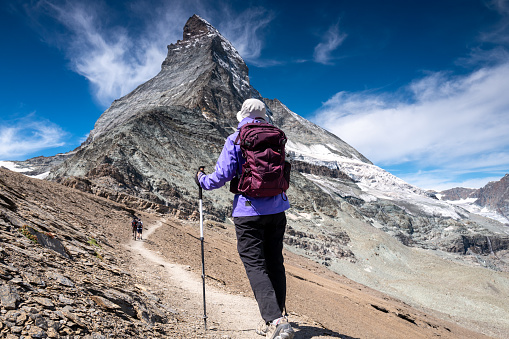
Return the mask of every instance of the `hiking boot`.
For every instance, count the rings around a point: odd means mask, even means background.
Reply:
[[[294,331],[286,318],[281,318],[279,322],[275,326],[272,322],[268,325],[266,334],[266,338],[273,339],[293,339],[294,335]]]
[[[266,336],[267,330],[268,330],[268,326],[266,322],[263,320],[261,320],[256,329],[256,333],[262,336]]]

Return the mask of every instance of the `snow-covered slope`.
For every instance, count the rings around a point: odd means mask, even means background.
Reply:
[[[0,167],[3,167],[8,169],[12,171],[20,173],[29,172],[33,170],[33,168],[25,167],[20,166],[20,165],[15,162],[11,161],[0,161]]]
[[[299,142],[294,142],[290,140],[287,145],[287,149],[290,153],[293,159],[299,160],[334,169],[338,169],[349,176],[356,184],[362,192],[356,197],[365,201],[374,201],[378,199],[383,199],[390,200],[396,203],[403,203],[407,206],[411,204],[418,208],[424,213],[432,215],[438,214],[444,217],[450,217],[454,219],[461,219],[461,210],[453,205],[443,201],[438,200],[425,191],[408,183],[375,165],[364,162],[354,158],[349,158],[333,153],[334,145],[306,145]],[[321,186],[326,186],[326,181],[310,176],[307,177]],[[352,191],[346,192],[341,192],[339,188],[339,193],[343,193],[347,195],[352,195]],[[334,191],[332,187],[328,189]]]
[[[457,200],[452,201],[452,200],[446,202],[454,205],[459,206],[472,213],[476,214],[499,221],[501,223],[509,225],[509,219],[494,210],[487,207],[483,207],[475,204],[477,198],[469,198],[465,199]]]
[[[333,170],[338,170],[349,176],[355,183],[357,189],[353,189],[352,186],[338,185],[329,178],[310,175],[305,176],[332,195],[337,194],[341,196],[352,196],[366,202],[373,202],[379,199],[388,200],[410,213],[416,214],[436,215],[457,220],[461,219],[467,212],[458,207],[443,201],[439,201],[433,194],[410,184],[373,164],[360,153],[341,139],[293,112],[276,99],[272,100],[264,99],[274,113],[274,122],[284,130],[289,139],[286,149],[290,159],[304,162],[319,166],[324,166]]]
[[[0,167],[3,167],[15,172],[21,173],[26,175],[26,176],[38,179],[45,179],[49,174],[49,170],[41,173],[36,174],[32,174],[38,170],[34,167],[29,165],[23,165],[18,162],[8,161],[0,161]]]

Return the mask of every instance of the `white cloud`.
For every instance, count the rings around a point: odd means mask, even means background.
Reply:
[[[328,30],[324,35],[322,41],[315,47],[314,52],[314,61],[318,63],[326,64],[327,65],[332,64],[331,60],[332,58],[332,52],[336,50],[343,42],[346,38],[347,34],[339,32],[339,24],[334,24],[336,25],[331,26]]]
[[[0,129],[0,159],[13,159],[45,149],[50,148],[63,146],[65,144],[62,140],[66,133],[58,126],[48,121],[35,119],[33,114],[11,123],[2,122]]]
[[[109,106],[113,100],[126,94],[140,84],[156,75],[160,69],[160,65],[166,56],[166,45],[181,38],[181,32],[185,18],[180,11],[178,6],[174,6],[173,11],[155,11],[159,16],[149,23],[145,20],[140,19],[141,31],[128,32],[125,28],[117,26],[107,26],[109,17],[114,17],[116,13],[111,13],[112,9],[106,9],[95,2],[71,2],[57,3],[49,1],[42,1],[34,9],[46,13],[55,19],[63,26],[65,31],[60,39],[56,43],[64,49],[71,62],[71,67],[75,71],[89,80],[92,86],[96,99],[104,106]]]
[[[368,92],[355,93],[339,92],[325,103],[312,120],[331,131],[353,146],[375,163],[382,166],[390,166],[407,163],[419,168],[441,168],[451,173],[460,170],[467,172],[501,172],[509,170],[509,95],[509,62],[493,67],[485,67],[465,76],[452,76],[446,73],[434,73],[412,83],[405,89],[411,93],[411,102],[386,94],[379,95]]]
[[[194,14],[198,14],[220,30],[235,46],[243,58],[258,66],[271,65],[271,61],[261,61],[260,56],[263,45],[260,32],[274,17],[263,8],[251,8],[236,14],[227,5],[211,4],[205,1],[197,1],[175,0],[170,2],[164,1],[136,1],[129,5],[131,19],[122,20],[122,26],[112,24],[114,17],[123,14],[96,1],[79,2],[75,1],[60,2],[43,0],[31,9],[31,17],[41,20],[41,14],[48,15],[64,27],[64,32],[55,43],[53,31],[45,32],[46,38],[64,49],[71,63],[72,69],[90,81],[94,96],[106,108],[114,100],[126,94],[158,73],[167,53],[166,46],[182,38],[182,29],[187,19]]]

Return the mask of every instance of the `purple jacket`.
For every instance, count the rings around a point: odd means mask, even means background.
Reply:
[[[245,162],[241,152],[240,146],[235,144],[239,131],[238,130],[228,137],[216,164],[214,172],[208,175],[204,175],[200,176],[199,181],[202,188],[206,190],[210,190],[220,188],[235,177],[236,173],[241,174],[242,166]],[[281,195],[270,197],[254,198],[244,196],[240,194],[235,194],[233,201],[233,208],[232,217],[238,217],[276,214],[286,210],[290,207],[289,200],[284,200]],[[238,124],[238,129],[245,124],[256,120],[251,118],[245,118]]]

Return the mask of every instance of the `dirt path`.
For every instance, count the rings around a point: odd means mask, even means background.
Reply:
[[[162,289],[176,289],[184,303],[180,303],[180,312],[184,311],[188,316],[196,320],[203,317],[202,279],[185,266],[168,262],[165,258],[148,249],[144,245],[150,238],[154,231],[162,225],[162,221],[158,221],[154,224],[149,226],[147,231],[143,235],[143,241],[131,241],[130,245],[133,255],[142,257],[135,260],[138,264],[136,271],[146,276],[152,274],[157,285],[166,287]],[[263,338],[255,333],[255,326],[261,319],[256,301],[247,297],[228,294],[207,283],[206,290],[207,323],[210,334],[220,334],[224,338]]]
[[[158,291],[163,291],[166,296],[180,296],[170,300],[170,304],[178,307],[177,311],[186,321],[194,326],[193,334],[200,338],[219,338],[223,339],[232,338],[260,339],[264,337],[255,334],[255,329],[261,319],[256,301],[251,297],[235,294],[231,294],[213,285],[222,285],[209,278],[206,283],[207,331],[203,331],[203,306],[202,283],[201,275],[192,272],[188,266],[178,264],[170,262],[160,254],[147,248],[151,242],[150,237],[166,220],[162,219],[148,225],[148,229],[144,232],[142,241],[131,240],[128,245],[136,265],[135,270],[149,284],[148,288]],[[316,323],[296,314],[290,314],[290,320],[296,332],[295,339],[312,338],[317,339],[339,337],[338,335],[329,336],[324,333],[324,328]],[[205,270],[207,275],[207,262],[205,262]]]

